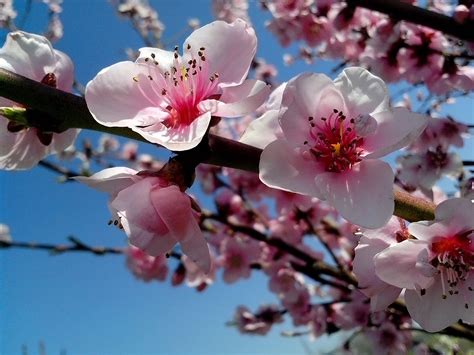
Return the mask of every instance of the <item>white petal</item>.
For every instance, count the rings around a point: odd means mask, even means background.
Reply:
[[[209,69],[210,73],[218,72],[219,76],[219,86],[223,87],[237,85],[241,84],[246,77],[252,60],[256,52],[257,40],[254,29],[242,20],[238,19],[231,24],[221,21],[216,21],[200,28],[192,33],[184,43],[184,60],[190,58],[185,51],[189,44],[193,52],[197,52],[200,48],[205,47],[203,53],[209,65]]]
[[[74,179],[92,188],[114,195],[131,185],[136,181],[142,179],[136,175],[138,172],[132,169],[124,167],[115,167],[113,168],[108,168],[96,173],[89,177],[82,176],[74,177]]]
[[[450,295],[449,293],[445,299],[442,298],[443,293],[441,280],[439,276],[432,286],[426,289],[426,292],[422,297],[419,291],[409,290],[405,291],[405,299],[408,310],[412,318],[424,329],[430,332],[437,332],[451,325],[461,319],[473,318],[474,307],[465,308],[466,301],[461,293]],[[473,306],[472,295],[470,305]]]
[[[0,50],[0,67],[5,67],[5,69],[11,69],[15,72],[36,81],[41,81],[46,74],[54,72],[57,60],[55,53],[50,43],[45,37],[38,35],[20,31],[16,31],[8,34],[5,44]],[[3,66],[5,62],[10,68]]]
[[[153,75],[155,69],[147,65],[138,64],[131,62],[119,62],[100,71],[94,79],[87,84],[85,94],[86,103],[93,117],[100,123],[108,127],[120,127],[143,126],[149,125],[158,121],[164,117],[163,110],[159,107],[162,101],[161,96],[157,94],[156,90],[152,81],[148,79],[148,75]]]
[[[280,127],[278,119],[278,111],[274,110],[270,110],[265,113],[257,119],[251,122],[240,139],[239,141],[242,143],[254,146],[255,147],[263,149],[269,144],[279,138],[282,138],[283,134]]]
[[[376,160],[364,160],[348,171],[341,173],[332,173],[328,172],[321,174],[316,177],[316,184],[330,204],[334,206],[343,217],[352,223],[368,228],[378,228],[383,226],[388,222],[394,211],[394,202],[393,189],[394,175],[390,167],[387,163]]]
[[[311,196],[321,198],[321,194],[314,182],[315,175],[321,172],[313,162],[305,160],[298,154],[282,139],[278,139],[267,146],[262,153],[260,160],[259,171],[259,176],[261,181],[268,186],[279,189]]]
[[[366,157],[373,159],[381,157],[406,146],[415,140],[422,132],[428,123],[427,116],[411,112],[405,108],[397,107],[390,110],[377,113],[372,115],[377,122],[377,128],[375,133],[364,138],[363,148],[370,153]]]
[[[344,71],[334,80],[334,85],[340,90],[344,97],[346,105],[352,117],[358,116],[360,114],[372,114],[389,109],[389,98],[387,88],[383,80],[375,76],[365,69],[358,67],[344,68]]]
[[[418,288],[427,288],[434,280],[430,277],[426,277],[418,271],[416,265],[419,253],[428,247],[427,243],[422,241],[410,240],[406,240],[401,243],[395,244],[377,254],[374,259],[376,275],[385,282],[394,286],[401,288],[413,289]]]
[[[266,100],[270,92],[270,87],[265,82],[257,80],[246,80],[241,85],[227,88],[225,88],[219,100],[207,100],[202,102],[199,107],[200,107],[201,111],[211,111],[213,116],[224,117],[239,117],[256,111]],[[212,101],[216,102],[211,109],[206,108],[206,104]]]

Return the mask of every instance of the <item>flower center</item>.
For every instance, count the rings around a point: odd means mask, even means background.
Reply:
[[[453,236],[437,238],[431,245],[431,250],[436,256],[430,263],[437,269],[441,279],[443,291],[443,298],[447,298],[446,289],[450,295],[458,294],[457,286],[460,281],[465,281],[471,271],[474,267],[474,246],[472,242],[472,234],[474,230],[469,230]]]
[[[361,146],[363,142],[363,138],[357,135],[355,128],[355,118],[348,120],[342,111],[333,110],[329,117],[321,117],[317,121],[312,117],[308,117],[310,128],[309,134],[310,136],[310,141],[305,141],[303,144],[309,148],[304,154],[310,154],[317,162],[321,163],[327,172],[343,172],[350,168],[356,163],[361,161],[361,154],[363,150]]]
[[[219,74],[217,73],[210,74],[208,64],[206,60],[204,47],[200,47],[197,56],[191,50],[189,43],[186,48],[188,61],[178,55],[178,47],[175,47],[173,63],[169,71],[156,71],[157,75],[156,77],[149,75],[148,78],[151,81],[154,94],[159,96],[160,105],[169,116],[161,122],[168,128],[174,128],[178,129],[182,127],[188,126],[201,114],[198,105],[201,101],[212,98],[218,98],[218,90],[217,86],[218,82]],[[145,58],[145,62],[150,62],[159,67],[159,63],[155,60],[156,56],[152,53],[149,58]],[[150,101],[157,102],[156,98]],[[135,76],[134,80],[139,81]]]

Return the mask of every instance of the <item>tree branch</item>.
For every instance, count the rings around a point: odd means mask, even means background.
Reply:
[[[467,21],[463,23],[458,22],[454,18],[432,11],[400,1],[392,0],[347,0],[348,5],[361,7],[387,14],[392,20],[402,20],[434,29],[466,41],[474,42],[474,21]]]
[[[70,245],[57,245],[44,243],[28,242],[6,241],[0,240],[0,249],[7,248],[14,248],[37,249],[45,250],[49,251],[54,254],[58,254],[68,252],[87,252],[92,253],[96,255],[115,254],[124,254],[124,248],[102,247],[93,247],[86,244],[73,236],[69,236],[68,239],[72,244]]]

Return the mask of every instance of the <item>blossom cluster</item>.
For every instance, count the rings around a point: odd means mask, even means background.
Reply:
[[[412,84],[424,83],[433,94],[444,94],[452,90],[471,91],[474,87],[474,68],[468,64],[471,59],[469,43],[463,43],[451,38],[436,30],[402,21],[395,21],[386,15],[350,5],[344,1],[327,0],[323,1],[305,0],[286,1],[282,0],[265,0],[262,5],[271,12],[272,18],[267,24],[267,28],[275,34],[282,45],[287,46],[294,42],[303,41],[307,45],[302,48],[299,56],[310,62],[316,57],[327,59],[341,59],[346,63],[363,66],[369,69],[375,74],[390,82],[405,80]],[[430,9],[450,15],[454,12],[454,8],[439,1],[430,2]],[[458,20],[467,21],[474,11],[461,4],[455,11]],[[286,60],[291,63],[292,59],[290,55]]]
[[[376,73],[390,80],[403,78],[413,83],[424,81],[431,90],[438,93],[453,89],[473,90],[471,67],[460,65],[446,51],[454,45],[439,32],[402,22],[393,23],[383,16],[332,1],[318,2],[304,0],[290,2],[272,1],[264,2],[275,18],[268,26],[279,34],[283,44],[302,38],[311,46],[320,46],[323,55],[338,57],[372,68],[373,73],[362,67],[347,67],[333,80],[323,74],[301,73],[271,91],[269,84],[277,73],[263,59],[256,59],[257,39],[254,29],[234,13],[238,8],[245,15],[246,1],[215,1],[215,11],[230,23],[219,20],[196,30],[185,40],[182,51],[148,47],[140,48],[137,60],[119,62],[100,71],[87,85],[84,97],[91,116],[103,127],[126,127],[152,144],[162,146],[176,154],[166,163],[139,153],[136,143],[121,144],[113,136],[103,135],[97,148],[85,141],[82,151],[71,146],[79,130],[43,131],[40,123],[49,118],[45,113],[2,98],[0,122],[0,169],[29,169],[52,152],[81,159],[82,174],[74,179],[109,195],[110,223],[127,234],[126,264],[135,277],[146,282],[167,280],[174,263],[170,279],[172,286],[185,284],[203,293],[220,276],[229,285],[263,272],[277,303],[262,306],[254,312],[241,305],[230,323],[244,333],[264,335],[287,316],[294,326],[315,338],[347,329],[364,335],[378,353],[406,353],[415,342],[410,331],[415,320],[426,331],[437,332],[458,321],[474,323],[472,298],[474,258],[474,208],[471,185],[459,198],[447,199],[436,207],[435,220],[410,223],[395,216],[395,190],[420,191],[435,201],[433,186],[444,174],[459,176],[463,170],[462,162],[448,149],[462,146],[468,127],[450,118],[429,117],[391,104],[385,82]],[[10,34],[0,52],[0,67],[62,91],[72,91],[73,64],[67,55],[54,49],[45,37],[18,31]],[[211,150],[208,139],[211,132],[262,150],[257,173],[201,164],[207,157],[192,157]],[[117,5],[119,13],[144,20],[146,33],[148,20],[158,24],[158,15],[149,12],[147,2],[123,1]],[[185,191],[192,183],[195,171],[203,192],[213,197],[213,212],[200,209],[198,199]],[[400,158],[397,172],[382,158],[407,146],[410,153]],[[92,174],[91,162],[108,168]],[[258,79],[246,78],[252,67]],[[463,9],[457,9],[458,19],[463,20]],[[403,295],[407,310],[400,302]],[[1,234],[10,235],[4,227]]]

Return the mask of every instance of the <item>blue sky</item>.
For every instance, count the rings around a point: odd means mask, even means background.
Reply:
[[[37,353],[38,341],[44,341],[48,355],[59,354],[61,349],[66,349],[68,354],[270,354],[305,354],[305,345],[314,351],[328,345],[325,341],[312,343],[307,340],[282,338],[278,333],[282,330],[292,330],[290,323],[277,327],[266,337],[241,336],[235,329],[224,326],[231,319],[235,308],[242,304],[254,309],[262,303],[275,302],[275,296],[267,290],[267,279],[255,272],[250,280],[228,286],[219,280],[205,292],[199,293],[186,287],[173,288],[167,283],[143,283],[134,279],[127,270],[122,256],[109,256],[99,257],[82,253],[51,256],[44,252],[24,250],[0,250],[0,354],[20,354],[23,343],[27,345],[31,354]],[[38,168],[25,172],[0,172],[0,221],[9,225],[14,240],[65,243],[68,235],[73,235],[92,245],[121,246],[125,245],[125,235],[108,225],[107,196],[75,183],[60,184],[56,182],[56,175]],[[108,2],[100,0],[67,0],[61,15],[65,28],[65,35],[55,46],[69,55],[75,63],[77,79],[85,85],[101,68],[125,59],[124,48],[129,47],[136,49],[143,45],[126,20],[117,17]],[[255,2],[251,2],[250,12],[259,40],[259,55],[279,66],[279,80],[286,80],[303,71],[326,72],[337,64],[320,62],[310,66],[301,63],[288,68],[281,65],[283,51],[273,36],[265,30],[263,23],[267,15],[259,10]],[[166,26],[165,40],[182,31],[190,17],[200,18],[202,25],[212,20],[209,1],[166,0],[153,2]],[[46,7],[33,0],[33,7],[24,30],[40,33],[46,26]],[[467,112],[472,116],[472,101],[465,100],[450,110],[460,121],[467,121],[470,117],[462,117]],[[15,5],[21,16],[25,1],[16,1]],[[97,141],[98,134],[85,132],[82,136]],[[185,36],[175,43],[182,44]],[[149,147],[143,147],[144,151],[151,151]],[[472,148],[472,141],[465,152]],[[1,43],[5,35],[2,31]]]

